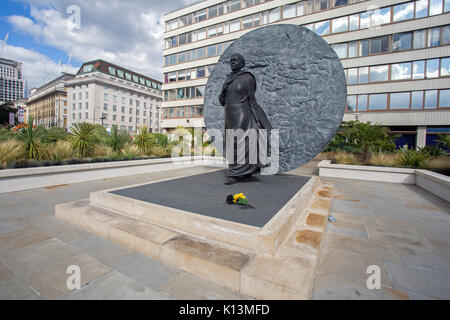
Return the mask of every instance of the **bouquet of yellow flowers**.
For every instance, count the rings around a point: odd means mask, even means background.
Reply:
[[[234,195],[231,194],[227,196],[226,201],[229,204],[235,204],[244,205],[249,207],[254,208],[253,206],[249,205],[248,199],[246,197],[243,193],[239,193]]]

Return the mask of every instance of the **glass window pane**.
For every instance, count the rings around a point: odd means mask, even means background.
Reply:
[[[449,12],[450,10],[450,0],[445,0],[444,7],[444,12]]]
[[[361,84],[368,83],[369,67],[360,67],[359,70],[358,83]]]
[[[423,107],[423,91],[414,91],[416,92],[412,92],[411,103],[411,109],[422,109]]]
[[[357,55],[357,50],[358,42],[356,41],[352,42],[349,42],[348,45],[348,56],[349,58],[358,56]]]
[[[316,0],[316,6],[317,10],[324,10],[329,8],[330,4],[329,0]]]
[[[417,61],[413,62],[413,79],[423,79],[425,75],[425,61],[423,60],[421,61]]]
[[[414,2],[411,2],[403,4],[395,6],[394,5],[394,9],[393,20],[394,22],[401,21],[414,18]]]
[[[332,31],[333,33],[342,32],[348,31],[348,17],[344,17],[340,18],[334,19],[332,21]]]
[[[450,43],[450,26],[446,26],[441,28],[442,32],[442,43],[443,45],[448,44]],[[449,1],[450,3],[450,0]]]
[[[393,43],[393,50],[396,51],[405,50],[409,50],[411,49],[412,37],[412,33],[404,33],[400,34],[394,34]]]
[[[216,45],[212,45],[212,46],[207,47],[207,56],[210,57],[217,55],[217,47]]]
[[[439,59],[429,59],[428,61],[427,59],[426,70],[426,77],[429,78],[434,78],[438,77],[439,73]]]
[[[238,20],[231,21],[230,24],[230,32],[238,31],[240,28],[240,19],[236,19]]]
[[[377,26],[391,22],[390,21],[390,7],[386,7],[386,8],[379,9],[372,11],[372,17],[371,26]]]
[[[430,90],[425,92],[425,109],[435,109],[437,106],[437,90]]]
[[[277,21],[280,19],[280,8],[275,8],[277,9],[270,10],[269,15],[269,23]]]
[[[410,93],[408,92],[405,92],[401,93],[391,93],[390,96],[390,109],[409,109],[410,103]]]
[[[428,42],[428,47],[440,46],[440,29],[438,26],[437,28],[433,28],[429,29]]]
[[[450,90],[440,90],[439,97],[439,107],[443,108],[446,107],[450,107]]]
[[[352,96],[348,96],[347,111],[352,112],[352,111],[356,111],[356,98],[358,98],[354,95],[350,95]]]
[[[426,44],[426,30],[418,30],[420,31],[415,31],[413,35],[414,40],[413,47],[414,49],[425,48]]]
[[[359,29],[359,14],[355,14],[355,15],[350,16],[350,31],[357,30]]]
[[[441,62],[440,76],[449,76],[450,74],[450,58],[443,58],[442,57]]]
[[[370,67],[370,82],[388,81],[388,66],[386,65],[382,66],[374,66]]]
[[[205,57],[205,48],[198,48],[196,51],[196,55],[197,59],[201,59]]]
[[[360,50],[360,56],[365,56],[369,55],[369,40],[363,40],[361,41]]]
[[[430,0],[430,10],[429,14],[430,16],[435,15],[443,13],[442,12],[443,3],[442,0]]]
[[[370,12],[364,12],[360,14],[360,29],[369,28],[370,26]]]
[[[244,29],[253,27],[253,17],[251,16],[247,17],[245,17],[242,22],[243,26]]]
[[[357,110],[360,111],[367,111],[367,95],[358,95],[358,105]]]
[[[206,39],[206,29],[201,30],[197,31],[197,39],[200,40]]]
[[[288,5],[283,7],[283,19],[292,18],[296,16],[296,6],[295,4],[293,5]]]
[[[341,44],[336,44],[332,46],[332,47],[340,59],[347,58],[347,43],[343,43]]]
[[[318,35],[323,36],[321,35],[326,35],[330,33],[330,22],[328,21],[323,21],[315,24],[315,31]]]
[[[391,80],[401,80],[410,79],[411,77],[411,63],[403,63],[399,64],[392,64],[391,69]]]
[[[417,1],[416,2],[416,9],[415,16],[416,20],[418,18],[426,17],[428,14],[428,0],[419,0]]]
[[[297,16],[301,16],[304,15],[304,4],[303,2],[299,2],[297,5]]]
[[[339,6],[348,4],[349,1],[347,0],[334,0],[334,7],[338,7]]]
[[[357,84],[357,68],[352,68],[354,69],[348,69],[348,75],[347,84],[349,85],[353,84]]]
[[[382,110],[387,108],[387,94],[371,94],[369,97],[369,110]]]

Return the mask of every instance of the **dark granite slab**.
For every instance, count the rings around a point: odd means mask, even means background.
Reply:
[[[258,227],[263,227],[298,191],[309,181],[311,177],[284,174],[269,176],[254,176],[249,180],[230,186],[224,185],[226,170],[221,170],[207,173],[119,190],[111,193],[118,195],[152,203],[221,219]],[[250,203],[256,209],[246,209],[238,205],[230,205],[226,203],[226,195],[231,194],[242,193],[246,195]]]

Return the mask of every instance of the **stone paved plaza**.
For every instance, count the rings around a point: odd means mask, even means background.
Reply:
[[[88,197],[90,192],[191,174],[208,172],[211,168],[198,167],[117,178],[9,193],[0,194],[0,299],[245,299],[249,298],[128,249],[59,219],[54,216],[54,205]],[[336,223],[329,222],[323,243],[312,299],[450,299],[450,207],[448,203],[414,186],[339,179],[325,179],[335,184],[335,192],[331,205],[331,213],[336,219]],[[72,292],[66,288],[66,268],[70,265],[79,265],[82,270],[82,289]],[[366,270],[369,265],[378,265],[381,271],[381,290],[369,290],[366,286],[367,275]],[[297,174],[315,175],[318,171],[312,163],[293,171]]]

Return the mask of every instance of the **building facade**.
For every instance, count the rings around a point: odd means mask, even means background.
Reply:
[[[309,0],[305,1],[275,0],[204,0],[165,15],[164,51],[163,110],[162,129],[168,131],[177,126],[204,126],[202,115],[203,96],[208,77],[220,56],[231,43],[245,33],[262,26],[284,23],[304,26],[317,33],[332,46],[340,58],[346,72],[348,100],[344,120],[368,121],[390,127],[390,132],[401,134],[400,144],[421,147],[433,143],[433,136],[437,133],[450,133],[450,0],[371,0],[367,1],[353,0]]]
[[[65,84],[68,95],[68,126],[78,122],[88,122],[94,124],[101,124],[109,131],[115,124],[119,129],[126,130],[133,135],[140,127],[147,126],[151,132],[160,132],[160,126],[162,91],[162,83],[140,74],[102,60],[96,60],[83,64],[73,80],[69,81]]]
[[[22,69],[22,63],[7,59],[0,58],[0,103],[9,102],[13,102],[20,99],[24,99],[24,85]]]
[[[31,89],[31,93],[26,106],[27,122],[29,117],[32,117],[34,125],[41,125],[47,128],[56,127],[67,128],[68,123],[67,114],[68,110],[67,105],[67,90],[64,85],[68,81],[74,79],[75,75],[64,73],[63,75],[38,88]]]

